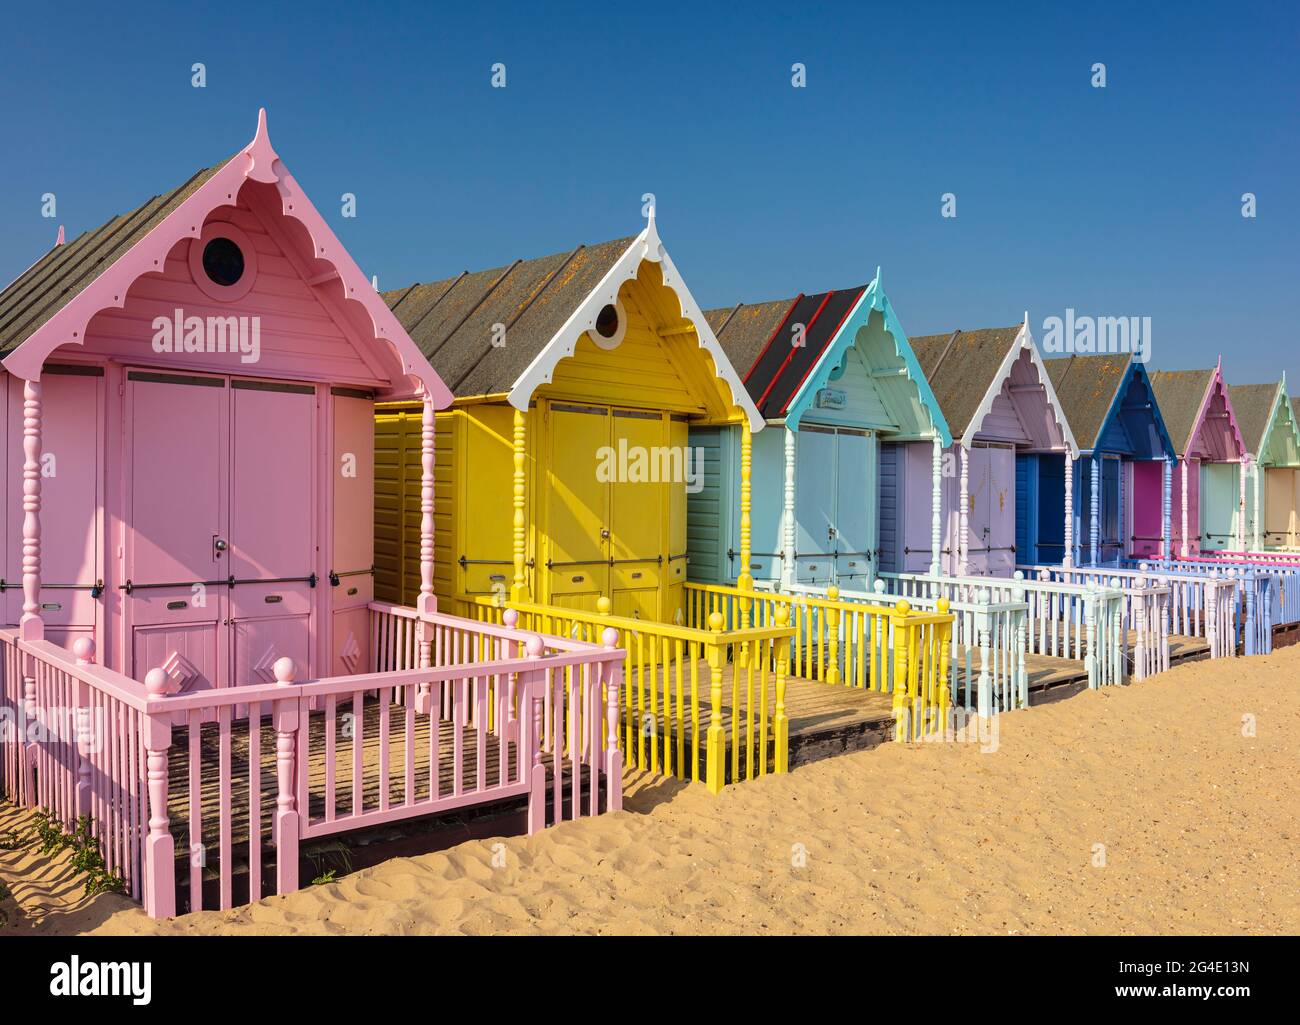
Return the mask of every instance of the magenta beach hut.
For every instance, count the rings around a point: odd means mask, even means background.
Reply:
[[[1206,370],[1160,371],[1151,374],[1151,385],[1177,454],[1178,467],[1172,481],[1172,546],[1175,557],[1186,558],[1205,550],[1235,548],[1240,551],[1245,544],[1246,477],[1241,471],[1248,455],[1219,365]]]
[[[527,799],[529,829],[560,817],[618,807],[620,760],[605,712],[618,706],[616,632],[590,646],[440,614],[433,593],[434,412],[452,397],[272,148],[263,111],[253,140],[236,155],[69,242],[61,241],[0,293],[0,344],[8,500],[3,507],[5,621],[0,631],[0,709],[9,728],[0,765],[6,798],[45,811],[65,830],[87,818],[111,873],[156,916],[296,889],[299,842],[510,798]],[[414,610],[373,601],[373,405],[383,397],[417,398],[423,405],[421,592]],[[555,724],[543,731],[542,706],[568,714],[568,752],[554,749]],[[560,779],[575,783],[565,805]]]

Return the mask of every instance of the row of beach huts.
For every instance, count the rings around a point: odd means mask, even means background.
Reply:
[[[1152,371],[1125,352],[1043,358],[1028,322],[908,338],[881,282],[701,311],[649,217],[638,235],[381,293],[354,262],[272,148],[263,112],[251,144],[171,191],[51,249],[0,293],[4,475],[0,648],[3,794],[68,831],[90,829],[106,873],[158,917],[295,890],[328,850],[450,817],[517,816],[520,830],[620,808],[625,768],[696,782],[713,790],[882,739],[959,739],[1047,692],[1148,679],[1180,659],[1255,656],[1289,639],[1300,618],[1300,415],[1284,383],[1229,385],[1223,370]]]

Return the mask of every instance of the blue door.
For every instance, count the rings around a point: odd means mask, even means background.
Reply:
[[[1037,500],[1037,540],[1035,561],[1053,565],[1060,564],[1064,558],[1064,490],[1065,458],[1063,454],[1046,453],[1035,457],[1038,465]]]

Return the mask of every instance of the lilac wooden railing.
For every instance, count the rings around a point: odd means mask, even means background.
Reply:
[[[1245,655],[1268,654],[1272,649],[1272,635],[1275,622],[1285,621],[1282,611],[1283,599],[1281,574],[1269,568],[1212,560],[1202,561],[1190,558],[1154,564],[1154,570],[1146,563],[1127,562],[1127,568],[1179,578],[1208,578],[1230,581],[1232,586],[1230,619],[1234,641]],[[1294,617],[1299,602],[1295,602],[1287,616]],[[1223,605],[1220,600],[1215,607],[1221,613]]]
[[[1168,638],[1175,636],[1203,638],[1209,646],[1210,658],[1233,657],[1236,653],[1236,581],[1210,574],[1194,575],[1165,572],[1161,565],[1142,562],[1136,568],[1104,567],[1064,567],[1056,565],[1021,565],[1018,570],[1028,575],[1081,584],[1115,581],[1125,596],[1125,626],[1136,633],[1140,620],[1151,630],[1156,623],[1164,635],[1159,663],[1168,666]],[[1152,589],[1164,593],[1153,608]],[[1140,607],[1144,614],[1135,620],[1133,611]]]
[[[108,866],[155,918],[176,914],[178,864],[188,877],[189,909],[205,906],[205,881],[219,908],[298,888],[299,842],[515,798],[527,800],[527,828],[621,808],[622,757],[616,740],[623,657],[612,627],[595,646],[376,603],[371,608],[372,662],[383,669],[349,676],[297,682],[292,659],[280,659],[273,667],[275,683],[173,694],[165,671],[152,669],[143,684],[93,664],[91,642],[79,639],[76,656],[52,643],[21,641],[16,630],[0,630],[0,689],[8,731],[1,764],[5,794],[16,803],[43,808],[66,827],[88,814]],[[263,858],[273,850],[273,880],[265,886]]]
[[[1184,559],[1179,562],[1191,566],[1235,569],[1239,573],[1252,573],[1272,578],[1272,586],[1267,589],[1270,593],[1269,625],[1289,625],[1300,621],[1300,553],[1243,553],[1221,551]],[[1258,596],[1257,607],[1265,601],[1265,588],[1257,587]]]

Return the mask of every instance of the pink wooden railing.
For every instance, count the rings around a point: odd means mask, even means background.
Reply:
[[[527,829],[621,807],[621,758],[617,738],[623,651],[617,648],[617,631],[606,630],[601,647],[376,603],[371,608],[372,673],[297,682],[292,659],[274,664],[275,683],[170,695],[167,673],[151,669],[144,684],[92,664],[93,645],[79,639],[77,656],[51,643],[20,641],[16,630],[0,630],[0,689],[9,732],[1,764],[5,793],[14,802],[43,808],[67,828],[88,814],[106,862],[153,917],[176,914],[178,864],[187,881],[191,911],[205,906],[205,882],[221,909],[299,886],[299,844],[369,827],[517,798],[527,798]]]

